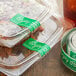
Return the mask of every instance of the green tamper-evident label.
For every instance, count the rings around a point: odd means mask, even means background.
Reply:
[[[15,15],[12,19],[11,17],[10,21],[20,26],[26,27],[32,32],[33,31],[40,26],[40,25],[39,21],[25,17],[23,15],[19,14]]]
[[[28,40],[23,43],[23,46],[33,51],[39,52],[38,53],[42,56],[43,56],[51,49],[50,46],[47,45],[47,44],[39,42],[31,38],[28,39]]]
[[[72,51],[70,51],[70,56],[75,59],[76,59],[76,53],[75,53]]]
[[[70,56],[65,52],[63,47],[65,46],[63,45],[66,45],[67,40],[71,32],[75,31],[76,29],[75,27],[74,30],[73,28],[70,32],[69,30],[69,33],[66,34],[61,41],[61,57],[62,61],[66,67],[67,67],[73,71],[75,71],[76,73],[76,59],[75,59]]]

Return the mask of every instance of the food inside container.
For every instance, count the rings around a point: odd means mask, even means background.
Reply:
[[[8,22],[10,18],[11,18],[18,13],[19,13],[29,18],[37,19],[41,16],[42,18],[41,14],[43,13],[43,17],[45,13],[46,15],[49,10],[49,9],[44,6],[43,6],[40,4],[36,2],[31,1],[33,2],[29,1],[27,2],[24,0],[6,0],[8,1],[4,0],[4,1],[1,0],[0,3],[0,20],[6,20],[7,21],[8,19]]]
[[[44,22],[47,18],[45,18],[49,16],[47,16],[49,13],[50,9],[45,7],[45,6],[42,5],[36,2],[32,2],[28,1],[27,2],[23,0],[6,0],[2,1],[2,0],[0,2],[0,44],[1,46],[5,46],[10,48],[14,46],[19,42],[27,38],[27,36],[28,38],[30,33],[31,33],[29,29],[25,27],[18,26],[18,25],[11,22],[10,19],[12,19],[15,15],[19,13],[20,14],[24,16],[25,17],[30,18],[28,19],[33,19],[39,21],[40,23]]]
[[[20,75],[26,70],[33,64],[41,58],[42,58],[40,54],[37,52],[33,50],[34,51],[27,49],[29,48],[24,47],[23,44],[23,43],[27,41],[29,39],[26,39],[26,40],[17,45],[11,49],[10,48],[0,47],[0,49],[3,49],[3,51],[0,51],[1,52],[0,57],[0,71],[6,74],[7,75],[16,76]],[[43,29],[40,31],[41,30],[37,30],[35,33],[31,34],[29,38],[32,38],[38,41],[39,42],[47,44],[51,49],[58,41],[59,41],[63,31],[63,29],[59,21],[54,17],[50,17],[41,24]]]

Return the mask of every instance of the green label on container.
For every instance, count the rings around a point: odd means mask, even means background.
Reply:
[[[26,27],[32,32],[33,31],[40,26],[40,25],[39,21],[25,17],[23,15],[19,14],[15,15],[12,19],[11,17],[10,21],[20,26]]]
[[[72,51],[70,51],[70,56],[75,59],[76,59],[76,53],[75,53]]]
[[[71,57],[75,59],[76,59],[76,51],[75,53],[71,47],[70,45],[69,47],[69,43],[65,46],[67,46],[66,49],[67,54],[71,56],[69,57]]]
[[[61,57],[62,61],[66,67],[67,67],[73,71],[75,71],[76,73],[76,60],[75,60],[70,57],[63,51],[61,53]]]
[[[50,46],[47,45],[47,44],[39,42],[31,38],[28,39],[28,40],[23,43],[23,46],[33,51],[39,52],[38,53],[42,56],[43,56],[51,49]]]

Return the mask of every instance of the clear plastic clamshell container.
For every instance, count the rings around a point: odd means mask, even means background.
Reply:
[[[0,71],[4,73],[9,76],[18,76],[20,75],[25,71],[33,64],[41,58],[42,58],[40,54],[37,52],[36,52],[29,50],[23,46],[22,47],[23,41],[21,44],[17,45],[14,47],[10,49],[11,48],[0,47],[1,50],[2,48],[2,51],[0,51],[1,55],[0,53]],[[37,41],[45,43],[49,45],[51,49],[58,41],[59,41],[63,31],[63,29],[59,21],[55,17],[51,16],[41,24],[44,29],[43,31],[39,31],[39,30],[32,34],[32,36],[29,36],[36,39]]]
[[[28,36],[29,38],[30,30],[29,29],[24,27],[24,28],[17,25],[11,22],[10,19],[15,16],[15,15],[19,13],[20,14],[24,16],[25,17],[26,17],[37,20],[38,21],[41,23],[45,21],[49,16],[49,13],[50,9],[38,3],[34,0],[31,2],[31,0],[0,0],[0,44],[1,46],[5,46],[10,48],[17,44],[18,43],[22,40],[27,38]]]
[[[0,71],[4,73],[8,76],[18,76],[20,75],[25,71],[33,64],[41,58],[42,58],[40,54],[37,52],[36,52],[29,50],[22,45],[24,41],[25,41],[29,38],[31,37],[37,40],[38,41],[49,45],[51,49],[58,41],[59,41],[63,31],[63,28],[59,21],[59,20],[52,16],[51,17],[49,6],[48,8],[38,3],[34,0],[0,0],[0,47],[1,45],[0,50]],[[21,27],[11,22],[10,23],[10,19],[16,15],[17,13],[18,15],[18,13],[24,16],[29,18],[34,19],[40,22],[41,26],[37,29],[31,33],[29,29],[24,27]],[[2,47],[2,46],[6,46],[7,47]]]

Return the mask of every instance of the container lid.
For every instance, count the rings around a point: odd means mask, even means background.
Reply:
[[[33,51],[31,51],[26,48],[22,46],[23,42],[20,44],[19,44],[12,48],[11,49],[3,47],[0,47],[0,67],[6,68],[9,69],[9,68],[14,69],[18,67],[19,67],[25,63],[25,65],[27,61],[31,61],[31,58],[35,57],[37,55],[33,53],[36,53]],[[31,37],[35,39],[40,42],[42,42],[48,44],[51,48],[58,42],[63,31],[63,29],[61,25],[58,20],[54,17],[50,17],[43,23],[42,23],[40,28],[41,28],[45,29],[42,31],[38,31],[31,35]]]
[[[20,14],[24,16],[25,17],[26,17],[37,20],[40,22],[45,19],[43,18],[48,14],[50,9],[45,7],[45,6],[42,5],[36,2],[33,2],[32,0],[32,2],[29,0],[28,1],[24,0],[0,0],[0,35],[4,36],[8,36],[7,37],[11,35],[12,32],[12,34],[19,33],[19,31],[22,31],[24,29],[22,28],[21,27],[17,25],[12,23],[11,21],[10,23],[10,19],[15,16],[15,15],[19,13]],[[14,30],[18,29],[17,30],[17,31]]]

